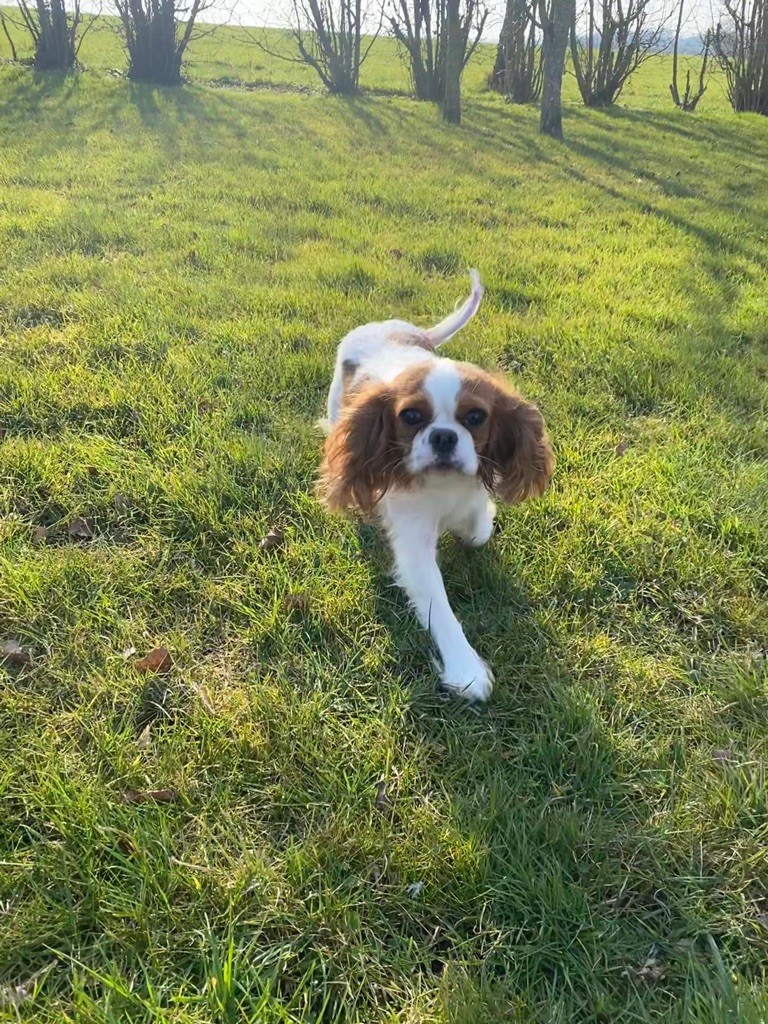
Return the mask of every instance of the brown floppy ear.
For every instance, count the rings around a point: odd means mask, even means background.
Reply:
[[[492,410],[489,436],[482,462],[482,472],[487,486],[501,500],[510,504],[516,504],[530,497],[538,497],[546,490],[554,468],[554,457],[543,418],[537,407],[518,394],[507,389],[503,383],[494,381],[495,401]]]
[[[364,512],[370,512],[393,483],[400,462],[395,441],[394,429],[395,423],[391,391],[385,384],[370,384],[355,396],[345,408],[326,441],[319,483],[320,494],[327,506],[334,511],[345,511],[355,507]]]

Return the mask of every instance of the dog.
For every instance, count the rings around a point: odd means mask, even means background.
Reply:
[[[438,538],[448,531],[470,546],[482,546],[492,537],[497,501],[513,504],[544,493],[554,468],[553,453],[541,412],[509,385],[503,376],[437,355],[437,349],[468,323],[480,306],[483,290],[478,272],[471,270],[472,293],[458,310],[427,331],[399,319],[370,323],[352,330],[340,341],[328,401],[325,444],[319,484],[320,495],[331,511],[371,513],[384,527],[392,549],[396,582],[402,587],[422,626],[431,633],[440,656],[441,687],[474,703],[488,700],[493,686],[493,673],[468,641],[450,605],[437,560]]]

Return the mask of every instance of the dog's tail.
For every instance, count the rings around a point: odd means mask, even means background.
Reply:
[[[470,273],[472,287],[470,295],[461,307],[434,327],[423,332],[425,339],[432,348],[436,348],[448,340],[469,322],[478,310],[484,290],[477,270],[471,268]]]

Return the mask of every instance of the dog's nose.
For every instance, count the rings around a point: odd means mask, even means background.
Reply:
[[[436,455],[442,458],[449,456],[454,450],[458,442],[458,434],[454,430],[447,428],[436,428],[431,431],[429,438],[429,443]]]

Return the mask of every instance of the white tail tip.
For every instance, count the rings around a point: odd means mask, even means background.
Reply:
[[[470,295],[461,307],[434,327],[424,332],[428,342],[435,348],[447,341],[468,323],[476,313],[479,308],[484,291],[478,271],[470,268],[469,272],[472,284]]]

